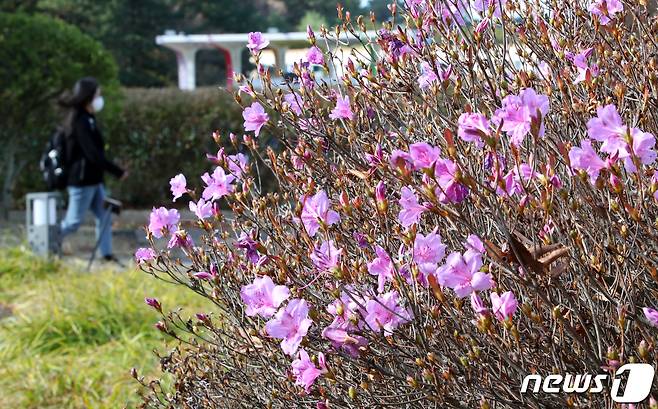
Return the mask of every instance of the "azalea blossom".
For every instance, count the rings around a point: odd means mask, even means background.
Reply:
[[[440,159],[436,161],[435,168],[435,178],[439,186],[435,189],[435,193],[441,203],[458,203],[464,200],[468,194],[468,189],[457,180],[457,173],[458,169],[456,164],[449,159]]]
[[[652,326],[657,327],[658,327],[658,311],[655,309],[647,307],[643,307],[643,312],[646,318]]]
[[[413,161],[409,153],[398,149],[394,149],[391,153],[389,159],[390,164],[393,169],[399,168],[401,169],[410,167]]]
[[[584,170],[589,175],[590,181],[593,185],[595,183],[601,170],[607,167],[607,162],[600,158],[591,145],[591,141],[587,140],[583,140],[581,143],[581,147],[572,147],[569,153],[569,159],[572,168],[576,170]]]
[[[353,357],[357,357],[359,354],[359,348],[366,346],[368,343],[367,339],[362,336],[351,333],[351,325],[347,322],[342,322],[337,318],[335,318],[331,325],[325,328],[322,332],[322,337],[329,340],[334,348],[339,348],[343,350]]]
[[[492,311],[496,318],[502,321],[510,317],[515,313],[518,304],[516,299],[514,295],[511,291],[507,291],[500,296],[495,292],[492,292],[490,295],[492,306]]]
[[[247,48],[251,50],[255,54],[256,52],[265,48],[270,44],[269,40],[265,39],[261,32],[250,32],[248,35],[248,39]]]
[[[634,154],[638,159],[641,164],[647,165],[653,163],[656,159],[656,151],[654,151],[655,142],[656,142],[654,135],[648,132],[644,132],[637,128],[631,128],[632,150]],[[628,172],[637,172],[637,169],[630,152],[623,155],[624,166]]]
[[[249,159],[244,153],[238,153],[234,155],[227,155],[226,160],[230,173],[239,179],[246,173],[248,169]]]
[[[418,222],[422,214],[429,209],[427,207],[418,203],[418,199],[416,195],[410,187],[403,187],[401,190],[401,197],[399,201],[401,208],[398,218],[402,226],[406,228]]]
[[[486,136],[490,136],[491,132],[489,122],[485,115],[478,113],[462,113],[458,120],[458,136],[465,141],[474,143],[478,148],[482,148],[484,144],[482,137]]]
[[[424,90],[430,86],[437,81],[438,77],[429,63],[424,60],[421,64],[421,70],[422,74],[418,78],[419,87]]]
[[[262,105],[258,102],[253,102],[250,106],[245,108],[242,113],[244,121],[244,127],[246,131],[254,131],[256,137],[258,136],[262,127],[266,124],[269,119],[268,115],[265,111]]]
[[[526,88],[517,95],[509,95],[504,98],[502,102],[502,107],[496,111],[492,120],[497,126],[502,122],[502,130],[506,132],[510,137],[511,145],[519,146],[525,137],[532,129],[533,121],[541,121],[538,124],[538,136],[542,137],[544,134],[544,129],[543,118],[547,115],[549,108],[549,100],[547,96],[538,94],[531,88]]]
[[[302,348],[299,352],[297,359],[292,362],[292,373],[296,380],[295,384],[304,387],[307,393],[309,392],[311,387],[317,378],[328,371],[325,362],[325,357],[323,353],[318,353],[318,363],[321,368],[316,368],[312,361],[311,361],[307,352]]]
[[[393,265],[389,255],[381,246],[376,245],[375,250],[377,257],[367,264],[368,271],[370,274],[378,277],[378,292],[382,292],[384,289],[385,283],[393,278]]]
[[[309,197],[303,196],[300,200],[303,204],[301,219],[308,234],[312,237],[316,234],[320,227],[320,223],[324,223],[326,225],[331,225],[340,222],[340,217],[338,213],[330,209],[331,203],[324,190],[320,190],[313,196]]]
[[[587,61],[588,57],[592,54],[593,48],[589,48],[577,54],[573,54],[569,52],[565,53],[566,57],[576,66],[578,74],[573,83],[576,84],[586,80],[588,72],[592,77],[598,76],[599,70],[598,66],[594,64],[590,66]]]
[[[174,209],[167,209],[163,207],[158,208],[153,208],[151,214],[150,212],[148,231],[156,238],[162,238],[165,231],[171,232],[175,230],[177,225],[180,220],[180,216],[178,210]]]
[[[195,214],[199,219],[204,219],[212,216],[214,212],[214,204],[210,201],[205,201],[202,197],[196,203],[191,200],[188,204],[189,210]]]
[[[222,167],[216,167],[211,177],[207,172],[200,178],[207,185],[203,192],[202,196],[204,200],[216,200],[234,191],[234,187],[231,183],[235,180],[235,176],[229,174],[227,175]]]
[[[591,14],[598,17],[601,25],[608,25],[613,17],[614,19],[616,14],[623,11],[623,3],[619,0],[592,0],[589,5],[588,10]]]
[[[313,321],[308,317],[309,307],[307,303],[304,299],[293,299],[288,302],[285,308],[281,308],[271,320],[266,323],[266,331],[268,335],[275,338],[282,339],[281,346],[283,352],[291,356],[294,356],[303,338],[306,334]]]
[[[311,253],[310,257],[316,267],[322,271],[330,271],[338,267],[343,249],[336,249],[333,239],[328,241],[325,241]]]
[[[322,51],[316,46],[311,46],[306,53],[306,61],[307,61],[312,64],[323,65],[324,63],[324,57]]]
[[[152,260],[156,258],[156,252],[151,248],[138,248],[134,255],[135,260],[137,264],[141,264]]]
[[[434,231],[425,236],[419,233],[416,234],[416,236],[413,247],[413,259],[416,263],[421,273],[426,275],[434,273],[440,261],[444,258],[446,246],[441,241],[441,236]]]
[[[245,285],[241,288],[240,297],[247,307],[245,313],[249,316],[259,315],[265,318],[269,318],[275,313],[277,309],[290,295],[289,289],[283,285],[275,285],[270,276],[256,277],[252,284]]]
[[[170,179],[170,189],[173,196],[173,200],[174,202],[184,194],[187,192],[186,183],[186,177],[182,174],[178,174],[178,175]]]
[[[385,336],[389,336],[401,325],[410,321],[413,317],[411,311],[406,309],[399,305],[399,299],[397,291],[390,291],[366,302],[366,313],[365,320],[372,331],[378,332],[383,330]]]
[[[434,162],[440,158],[441,151],[440,148],[436,147],[424,142],[420,142],[409,145],[409,156],[413,162],[413,166],[417,169],[421,169],[430,168],[434,163]]]
[[[342,97],[338,96],[337,99],[335,108],[331,112],[329,116],[332,119],[344,119],[353,120],[353,113],[351,109],[349,97],[347,96]]]
[[[458,252],[451,253],[447,258],[445,264],[439,267],[436,272],[437,281],[442,285],[450,288],[454,290],[456,295],[461,298],[468,296],[474,291],[483,291],[492,288],[494,284],[492,277],[490,274],[479,271],[483,264],[481,254],[467,251],[464,255]]]
[[[602,143],[600,150],[614,156],[622,157],[625,156],[627,144],[624,138],[628,130],[614,104],[610,104],[605,106],[597,108],[597,117],[592,118],[588,121],[587,126],[588,136],[592,139]]]
[[[481,298],[476,294],[478,293],[473,292],[470,297],[471,305],[471,306],[476,314],[480,315],[484,315],[488,312],[488,308],[485,307],[483,302]]]
[[[252,238],[253,232],[249,234],[243,232],[237,240],[235,244],[236,248],[244,249],[246,252],[246,256],[252,263],[256,263],[259,261],[260,257],[257,249],[259,244]]]
[[[172,235],[167,245],[167,248],[174,248],[178,247],[183,248],[190,248],[194,246],[194,243],[190,235],[186,231],[182,230],[178,230]]]
[[[302,109],[299,101],[301,100],[301,96],[298,95],[294,93],[289,93],[284,95],[284,99],[285,101],[293,112],[297,115],[301,115],[302,113]]]

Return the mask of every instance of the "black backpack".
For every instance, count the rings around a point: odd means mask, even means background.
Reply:
[[[68,172],[67,165],[67,135],[63,128],[58,127],[50,138],[41,157],[40,164],[40,168],[48,190],[61,190],[66,188]]]

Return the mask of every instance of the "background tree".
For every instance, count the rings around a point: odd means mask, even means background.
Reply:
[[[99,79],[108,98],[108,108],[104,115],[111,115],[116,106],[117,68],[112,56],[104,50],[101,44],[84,34],[77,28],[47,16],[0,13],[0,58],[3,62],[0,67],[0,115],[3,119],[3,125],[0,129],[0,143],[2,147],[0,174],[2,183],[0,194],[0,210],[4,215],[12,203],[11,196],[12,190],[19,175],[34,178],[39,176],[37,168],[41,148],[59,120],[55,99],[65,90],[70,88],[78,78],[85,76],[94,76]]]

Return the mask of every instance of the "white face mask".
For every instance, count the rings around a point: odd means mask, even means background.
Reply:
[[[99,112],[103,109],[104,105],[104,100],[102,96],[97,96],[99,97],[95,97],[92,102],[92,107],[95,112]]]

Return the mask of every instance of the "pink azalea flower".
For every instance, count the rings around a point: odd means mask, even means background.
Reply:
[[[401,208],[398,219],[403,227],[408,227],[418,222],[422,214],[429,209],[426,206],[419,204],[416,194],[412,191],[410,187],[403,187],[401,190],[401,197],[399,201]]]
[[[244,120],[244,127],[246,131],[254,131],[256,137],[258,136],[262,127],[266,124],[269,119],[268,115],[265,111],[262,105],[258,102],[253,102],[250,106],[245,108],[242,115]]]
[[[171,179],[170,180],[170,187],[174,202],[184,194],[187,192],[186,183],[186,179],[183,174],[179,174]]]
[[[327,225],[331,225],[340,222],[340,217],[338,213],[330,209],[331,203],[324,190],[320,190],[313,196],[309,197],[303,196],[300,200],[303,204],[301,219],[308,234],[312,237],[316,234],[320,227],[321,222]]]
[[[474,291],[481,291],[489,289],[493,287],[494,283],[490,274],[479,271],[482,266],[482,261],[481,254],[467,251],[464,255],[455,251],[446,258],[446,263],[438,268],[436,272],[437,280],[442,286],[448,287],[454,290],[456,295],[461,298],[468,296]]]
[[[415,169],[419,169],[430,168],[435,161],[439,159],[441,151],[440,148],[436,147],[424,142],[415,143],[409,146],[409,154],[413,162]]]
[[[444,258],[446,245],[442,244],[440,235],[434,231],[425,236],[419,233],[417,233],[414,243],[413,250],[413,259],[416,263],[421,273],[426,275],[434,273],[440,261]]]
[[[311,64],[323,65],[324,63],[324,57],[322,51],[316,46],[311,46],[313,47],[309,48],[306,54],[306,60]]]
[[[478,148],[482,148],[484,145],[482,138],[484,136],[489,136],[491,133],[489,122],[487,118],[483,114],[477,113],[462,113],[458,120],[458,136],[465,141],[474,143]]]
[[[194,243],[190,235],[186,231],[182,230],[178,230],[172,235],[167,245],[169,249],[178,247],[185,248],[190,248],[194,246]]]
[[[342,321],[338,318],[335,318],[331,325],[325,328],[322,332],[322,337],[328,339],[334,348],[339,348],[343,350],[353,357],[357,357],[359,354],[359,348],[366,346],[368,343],[367,339],[361,336],[353,334],[349,332],[351,326],[346,322]]]
[[[591,184],[595,184],[601,170],[607,167],[607,162],[601,159],[591,146],[591,141],[587,140],[582,140],[580,148],[576,147],[572,147],[569,153],[569,157],[571,166],[574,170],[585,170],[589,176]]]
[[[147,305],[153,308],[158,311],[161,311],[161,304],[158,299],[154,298],[145,298],[144,300]]]
[[[353,120],[353,113],[350,106],[350,101],[348,96],[342,97],[339,96],[337,99],[336,106],[331,112],[329,116],[332,119],[344,119]]]
[[[208,272],[202,271],[198,272],[196,272],[192,274],[194,278],[201,280],[209,280],[214,278],[215,276],[212,274]]]
[[[405,168],[413,162],[409,153],[398,149],[394,149],[391,153],[389,160],[390,164],[393,169],[400,168]]]
[[[378,332],[383,330],[385,336],[389,336],[401,325],[410,321],[413,317],[410,311],[399,305],[398,294],[396,291],[390,291],[366,302],[366,313],[365,320],[372,331]]]
[[[152,235],[157,238],[163,237],[164,231],[170,232],[175,230],[177,225],[180,220],[180,215],[176,209],[171,209],[169,210],[161,206],[159,209],[153,208],[149,218],[149,224],[148,228]]]
[[[317,378],[328,371],[326,367],[324,353],[318,353],[318,362],[321,368],[316,368],[310,359],[308,353],[302,348],[299,352],[298,358],[292,362],[292,373],[296,380],[295,384],[304,387],[307,393],[309,392],[311,387]]]
[[[339,266],[340,261],[340,257],[344,249],[336,249],[333,239],[322,243],[320,247],[316,247],[310,256],[311,259],[317,268],[322,271],[330,271]]]
[[[483,18],[478,24],[476,27],[475,32],[476,33],[480,34],[482,33],[489,27],[491,20],[487,17],[488,18]]]
[[[466,243],[463,243],[467,250],[467,252],[471,251],[472,252],[478,253],[482,255],[486,251],[483,243],[479,237],[474,234],[472,234],[467,237]]]
[[[546,61],[543,60],[538,63],[538,67],[539,71],[544,78],[548,79],[552,78],[552,70],[550,66]]]
[[[516,299],[514,295],[511,291],[508,291],[499,296],[496,292],[492,292],[490,295],[492,306],[492,311],[496,318],[502,321],[512,316],[515,312],[518,304]]]
[[[615,15],[623,10],[623,3],[618,0],[592,0],[589,5],[588,10],[592,15],[598,16],[601,25],[607,25]]]
[[[255,54],[256,52],[265,48],[269,45],[270,42],[264,38],[261,32],[250,32],[248,35],[248,40],[247,47]]]
[[[588,72],[592,77],[598,76],[599,70],[598,66],[595,63],[591,66],[588,64],[587,59],[591,54],[594,48],[589,48],[577,54],[573,54],[569,52],[565,53],[567,58],[572,61],[572,62],[576,67],[578,74],[573,83],[576,84],[586,80]]]
[[[597,117],[590,119],[587,124],[588,135],[591,139],[602,142],[601,151],[622,157],[625,151],[627,145],[624,139],[627,129],[622,120],[614,104],[610,104],[603,107],[597,107]]]
[[[634,153],[642,164],[647,165],[653,163],[656,158],[656,152],[653,150],[656,142],[654,135],[648,132],[644,132],[637,128],[631,128],[632,148]],[[625,169],[629,172],[638,172],[630,152],[627,152],[623,157]]]
[[[213,215],[214,207],[212,201],[205,201],[202,197],[196,203],[191,200],[188,204],[189,210],[195,214],[199,219],[204,219],[209,217]]]
[[[236,153],[238,154],[226,156],[226,160],[230,173],[239,179],[247,172],[248,168],[249,159],[245,154],[241,153]]]
[[[504,98],[502,102],[502,108],[496,110],[493,121],[497,126],[502,121],[502,130],[506,132],[510,137],[511,143],[515,146],[519,146],[531,129],[533,121],[538,121],[547,115],[549,108],[549,101],[547,96],[538,94],[531,88],[526,88],[520,92],[518,96],[514,95],[509,95]],[[544,136],[543,119],[539,125],[538,136]]]
[[[246,253],[246,257],[253,263],[257,263],[260,259],[258,251],[258,244],[254,238],[255,232],[253,229],[249,234],[242,232],[240,236],[237,240],[235,244],[236,248],[244,249]]]
[[[290,295],[289,289],[283,285],[275,285],[269,276],[265,276],[255,278],[252,284],[242,286],[240,293],[240,297],[247,307],[245,313],[249,316],[261,315],[261,317],[268,318],[274,314],[278,308]]]
[[[437,81],[438,77],[429,63],[424,60],[421,64],[421,70],[422,74],[418,78],[419,87],[424,90],[429,87],[435,82]]]
[[[216,200],[234,191],[234,187],[231,183],[235,180],[235,176],[231,175],[232,174],[227,175],[222,167],[217,167],[211,176],[206,172],[201,178],[206,185],[202,195],[204,200]]]
[[[135,253],[134,257],[137,264],[141,264],[152,260],[156,258],[156,252],[151,248],[139,248]]]
[[[389,255],[383,248],[377,245],[375,249],[377,257],[367,264],[368,272],[372,275],[378,276],[378,292],[382,292],[384,289],[385,283],[393,278],[393,265]]]
[[[290,108],[296,115],[301,115],[302,113],[302,109],[300,105],[301,98],[302,97],[294,93],[289,93],[284,95],[284,99],[287,104],[288,104]]]
[[[658,311],[652,308],[644,307],[643,312],[646,318],[652,326],[657,327],[658,327]]]
[[[485,314],[488,312],[488,308],[485,307],[483,302],[481,298],[476,294],[478,293],[473,292],[470,297],[471,303],[471,305],[473,309],[476,314],[481,315]]]
[[[434,190],[440,202],[445,203],[458,203],[464,200],[468,194],[468,189],[457,181],[456,176],[458,168],[455,163],[448,159],[440,159],[436,161],[435,168],[435,177],[439,186]]]
[[[272,337],[282,339],[281,346],[283,352],[291,356],[294,356],[304,336],[306,336],[309,327],[313,324],[312,320],[308,318],[309,307],[307,303],[304,299],[291,299],[285,308],[281,308],[271,320],[266,323],[266,332]]]

